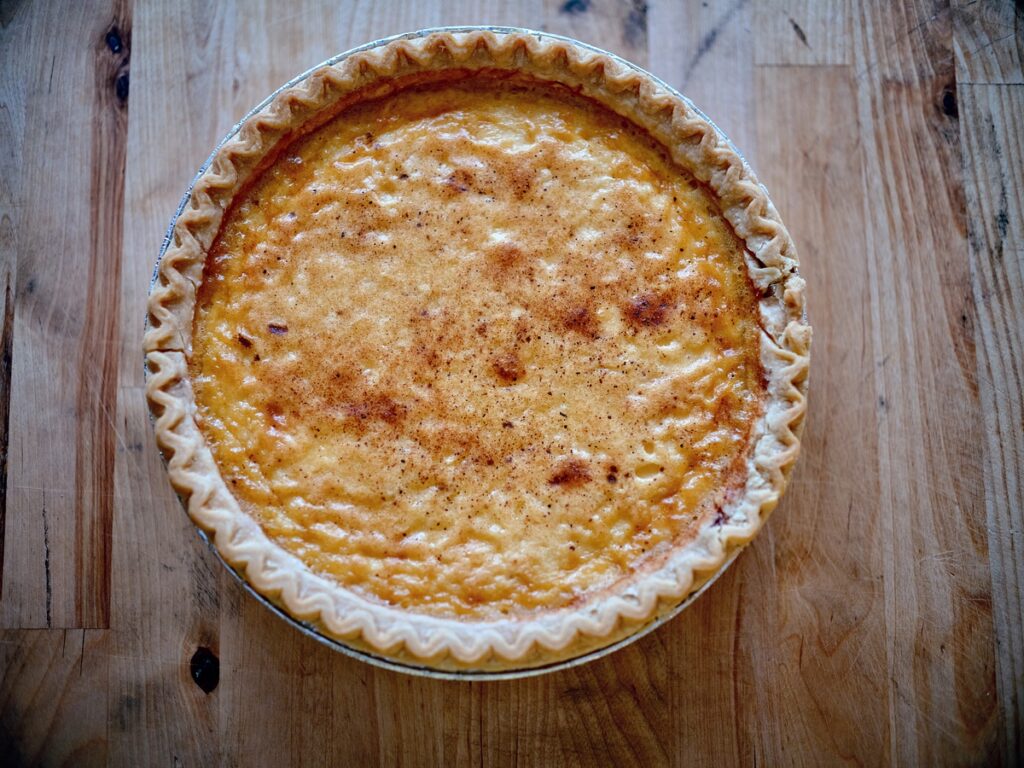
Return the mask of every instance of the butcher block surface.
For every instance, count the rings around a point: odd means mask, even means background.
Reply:
[[[979,0],[893,2],[848,0],[421,0],[410,2],[100,0],[56,2],[1,1],[0,15],[0,765],[875,765],[1017,764],[1024,747],[1024,10],[1019,3]],[[150,276],[167,224],[196,170],[235,121],[282,83],[333,54],[385,35],[441,24],[520,25],[568,35],[625,56],[684,92],[735,141],[766,185],[798,244],[815,334],[803,454],[785,499],[754,543],[693,607],[628,648],[581,667],[516,682],[441,682],[378,669],[333,651],[287,625],[244,591],[196,534],[171,488],[154,442],[143,392],[141,334]]]

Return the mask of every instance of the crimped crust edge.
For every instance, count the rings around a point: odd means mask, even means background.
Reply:
[[[322,67],[276,96],[215,153],[176,222],[148,301],[149,322],[144,341],[148,373],[145,391],[156,420],[157,443],[167,459],[169,476],[195,523],[211,534],[220,555],[259,592],[323,633],[356,648],[437,668],[502,670],[546,664],[610,645],[665,614],[721,569],[735,550],[750,541],[778,502],[800,450],[799,434],[805,413],[811,330],[805,319],[805,289],[793,241],[766,193],[742,158],[706,118],[650,77],[604,54],[541,34],[479,32],[436,32],[417,39],[400,39],[352,55],[334,65]],[[756,425],[744,493],[724,509],[724,521],[706,523],[695,540],[675,551],[661,567],[640,576],[619,592],[599,596],[580,608],[556,610],[524,621],[459,621],[411,613],[368,601],[313,573],[268,538],[239,505],[224,483],[195,419],[195,405],[187,368],[195,300],[207,253],[232,198],[282,138],[348,93],[412,71],[486,67],[515,69],[574,86],[650,131],[680,163],[717,194],[725,217],[749,249],[748,272],[761,292],[761,357],[769,387],[763,415]]]

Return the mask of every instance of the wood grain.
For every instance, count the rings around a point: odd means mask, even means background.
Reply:
[[[998,0],[955,0],[951,9],[955,26],[954,38],[958,80],[962,83],[985,83],[1024,84],[1024,6],[1020,3],[1011,3]]]
[[[89,176],[90,226],[84,314],[78,366],[81,375],[76,398],[78,425],[75,450],[75,526],[76,626],[109,626],[115,444],[120,434],[111,422],[116,410],[118,357],[117,332],[122,244],[122,230],[131,30],[130,12],[125,2],[114,3],[109,24],[93,45],[94,94],[89,122],[92,131]]]
[[[979,391],[984,421],[985,499],[996,635],[1002,648],[995,661],[1000,703],[1008,716],[1005,723],[1004,759],[1009,765],[1024,752],[1024,684],[1024,634],[1024,560],[1024,490],[1019,469],[1024,461],[1024,321],[1024,189],[1024,140],[1020,128],[1020,116],[1024,114],[1024,85],[974,84],[960,88],[960,108],[964,159],[972,297],[976,308],[976,343]]]
[[[84,3],[0,3],[0,594],[0,765],[592,765],[1017,764],[1024,750],[1024,403],[1024,79],[1021,5],[991,0],[915,0],[898,4],[849,0],[585,0],[237,3],[94,0]],[[637,61],[693,98],[736,142],[770,190],[799,245],[816,336],[804,454],[783,505],[748,551],[690,610],[636,644],[584,667],[524,681],[462,684],[423,680],[370,668],[295,632],[244,592],[195,533],[169,486],[153,441],[142,390],[141,323],[153,260],[180,195],[215,143],[246,111],[286,79],[349,46],[411,28],[460,23],[518,24],[575,36]]]
[[[117,69],[123,56],[110,52],[104,34],[117,15],[117,9],[77,4],[67,10],[52,6],[31,15],[23,5],[3,32],[23,57],[30,48],[37,49],[25,68],[21,103],[11,105],[33,129],[23,131],[15,160],[20,164],[13,217],[17,240],[16,267],[6,274],[13,277],[10,348],[9,423],[5,509],[4,599],[0,605],[0,625],[11,627],[106,627],[109,623],[110,549],[113,509],[113,452],[116,433],[111,424],[116,398],[116,330],[120,255],[125,117],[115,91]],[[54,26],[66,28],[66,38],[45,33]]]
[[[758,130],[758,154],[768,172],[764,180],[785,216],[798,211],[803,223],[796,236],[809,286],[811,319],[816,332],[815,375],[802,465],[788,493],[787,508],[771,524],[772,578],[765,588],[780,594],[747,598],[748,603],[770,605],[770,613],[744,630],[761,635],[752,646],[764,648],[761,658],[747,662],[755,701],[746,716],[754,718],[758,707],[773,704],[782,712],[803,711],[800,720],[781,733],[775,750],[757,753],[758,763],[779,764],[792,749],[803,749],[837,763],[875,764],[891,758],[887,690],[883,569],[885,547],[878,460],[881,439],[874,427],[878,406],[873,372],[880,358],[871,321],[863,311],[872,301],[871,274],[856,265],[864,259],[869,210],[853,201],[846,207],[818,205],[820,200],[839,200],[865,183],[865,166],[857,122],[847,119],[858,89],[850,66],[771,66],[758,71],[757,94],[764,127]],[[844,680],[844,695],[820,688],[821,680]],[[797,101],[802,107],[799,113],[787,107]],[[840,470],[843,465],[857,467],[855,472]]]
[[[883,572],[887,647],[890,750],[912,763],[933,763],[957,749],[977,762],[990,755],[1000,716],[994,702],[994,640],[982,494],[982,464],[978,449],[982,429],[971,327],[975,306],[967,287],[970,283],[957,115],[942,94],[955,83],[950,13],[910,5],[862,10],[854,24],[854,64],[860,84],[857,107],[874,215],[867,217],[867,269],[871,277],[870,313],[875,350],[873,377],[878,396],[880,507],[885,551]]]
[[[0,700],[0,764],[12,766],[45,764],[60,765],[102,765],[108,758],[107,709],[97,701],[96,692],[104,690],[110,661],[109,630],[65,629],[61,630],[5,630],[0,633],[0,664],[5,671]]]
[[[20,174],[24,131],[23,84],[13,77],[1,77],[0,85],[0,136],[6,137],[0,145],[0,244],[0,280],[2,284],[2,324],[0,328],[0,599],[3,594],[4,557],[6,533],[9,450],[9,436],[14,323],[14,293],[16,287],[17,237],[16,219],[20,193]],[[22,36],[15,30],[9,30],[10,20],[6,7],[0,6],[0,71],[7,72],[13,71],[16,64],[15,53]]]

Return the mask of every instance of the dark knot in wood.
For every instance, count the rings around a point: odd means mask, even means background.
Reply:
[[[199,646],[190,661],[190,669],[191,677],[198,687],[208,694],[216,688],[219,682],[219,659],[208,647]]]

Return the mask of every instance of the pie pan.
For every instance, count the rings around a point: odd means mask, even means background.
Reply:
[[[499,668],[472,668],[472,664],[458,668],[447,668],[376,652],[365,643],[351,642],[325,631],[321,621],[297,619],[290,610],[279,603],[287,598],[269,597],[251,584],[251,569],[248,580],[238,573],[238,565],[229,562],[200,527],[199,532],[245,587],[281,617],[304,632],[344,653],[385,668],[446,679],[498,679],[539,674],[592,660],[634,641],[677,614],[688,605],[732,562],[774,505],[795,459],[803,414],[809,329],[803,321],[802,282],[797,275],[795,253],[780,221],[777,228],[786,248],[785,303],[791,312],[796,308],[797,320],[785,326],[784,345],[789,353],[785,358],[792,408],[781,414],[766,415],[765,419],[783,420],[782,429],[791,440],[785,447],[785,459],[773,467],[779,479],[771,489],[779,491],[768,500],[755,506],[754,520],[746,534],[734,537],[727,548],[721,544],[712,567],[691,566],[683,598],[672,604],[665,604],[642,620],[629,624],[625,634],[613,627],[607,631],[611,639],[603,644],[590,642],[577,654],[538,663],[536,658],[518,668],[514,662]],[[711,128],[720,148],[727,148],[734,157],[730,172],[740,168],[745,179],[753,180],[753,175],[731,143],[685,98],[653,76],[612,54],[561,36],[508,27],[445,27],[385,38],[336,56],[289,82],[252,111],[228,133],[201,169],[181,202],[164,241],[151,290],[158,289],[162,262],[169,248],[173,246],[175,229],[181,216],[193,202],[193,188],[207,173],[223,147],[236,138],[250,119],[268,107],[279,94],[300,85],[323,68],[341,64],[348,58],[402,40],[415,41],[438,35],[463,35],[482,32],[498,35],[528,36],[544,43],[562,43],[582,52],[597,54],[623,72],[630,73],[672,97]],[[774,221],[778,218],[760,185],[754,194],[766,207],[765,215]],[[161,348],[148,347],[146,368],[147,384],[153,375],[152,352],[163,352]],[[151,330],[152,310],[147,317],[147,335]],[[727,518],[725,527],[729,528],[733,520]]]

